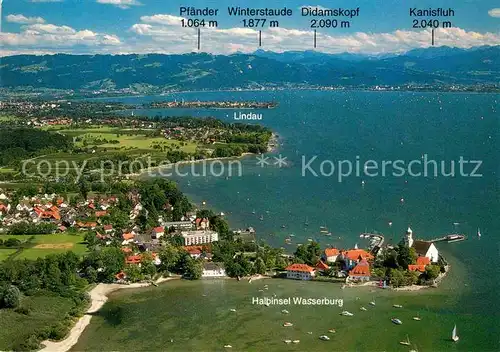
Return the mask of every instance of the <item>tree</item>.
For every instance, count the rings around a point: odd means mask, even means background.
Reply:
[[[161,262],[160,270],[166,272],[172,272],[175,268],[180,258],[180,253],[178,249],[173,245],[167,242],[166,242],[163,247],[162,251],[158,254]]]
[[[258,274],[265,274],[266,272],[266,266],[263,259],[259,257],[255,260],[254,267],[254,272]]]
[[[440,272],[440,267],[437,265],[427,265],[425,269],[425,275],[426,279],[430,280],[434,280],[435,279],[439,276]]]
[[[1,290],[0,290],[4,292],[0,292],[1,304],[3,307],[8,308],[15,308],[19,306],[20,302],[21,295],[20,290],[15,286],[11,285]]]
[[[391,249],[392,250],[388,250],[384,251],[383,258],[383,265],[388,268],[390,268],[397,269],[399,266],[397,258],[398,254],[395,250]]]
[[[416,254],[414,248],[412,252],[412,250],[404,244],[400,243],[397,249],[397,261],[398,265],[404,269],[408,269],[408,265],[414,264],[416,261]]]
[[[403,286],[405,282],[404,273],[402,270],[396,269],[391,269],[390,272],[389,276],[391,285],[394,287],[398,287]]]
[[[188,256],[189,259],[187,261],[184,269],[183,276],[184,278],[192,280],[196,280],[201,278],[203,271],[203,266],[201,261],[193,259],[192,258]]]

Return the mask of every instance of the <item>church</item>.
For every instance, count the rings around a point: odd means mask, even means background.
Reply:
[[[436,247],[432,242],[416,240],[413,240],[413,234],[412,230],[409,226],[405,234],[404,241],[405,245],[411,248],[414,248],[418,256],[428,257],[432,263],[438,262],[439,255],[438,251]]]

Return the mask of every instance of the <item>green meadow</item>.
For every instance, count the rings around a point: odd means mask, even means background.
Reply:
[[[62,253],[69,251],[71,251],[78,255],[86,254],[87,250],[84,240],[84,236],[80,234],[76,235],[70,234],[49,234],[47,235],[0,235],[0,239],[4,241],[10,238],[15,238],[21,241],[21,251],[17,252],[17,248],[6,248],[4,247],[0,249],[0,260],[13,259],[29,259],[33,260],[44,257],[51,254]]]

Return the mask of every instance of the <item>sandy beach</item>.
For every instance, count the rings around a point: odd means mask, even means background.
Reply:
[[[80,318],[70,331],[66,338],[60,341],[53,341],[47,340],[42,342],[43,348],[39,351],[52,352],[65,352],[70,350],[74,346],[85,329],[89,324],[92,317],[92,313],[94,313],[101,309],[108,299],[108,295],[113,292],[122,289],[131,289],[151,286],[151,283],[136,283],[128,285],[122,284],[106,284],[100,283],[89,292],[91,300],[91,305],[86,314]],[[166,278],[163,277],[154,282],[156,284],[177,279],[177,278],[170,277]]]

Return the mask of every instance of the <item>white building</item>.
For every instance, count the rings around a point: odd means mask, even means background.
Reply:
[[[323,258],[325,262],[333,263],[336,262],[337,258],[340,253],[340,251],[336,248],[326,248],[324,251],[324,253]]]
[[[154,239],[158,239],[163,236],[164,236],[164,228],[162,227],[155,227],[152,231],[151,237]]]
[[[413,242],[413,246],[412,246],[415,250],[418,256],[423,256],[429,258],[431,262],[438,262],[439,256],[438,250],[435,245],[431,242],[425,241],[421,241],[417,240]]]
[[[206,244],[218,241],[218,233],[213,231],[196,230],[198,231],[185,231],[181,232],[181,236],[183,237],[184,241],[184,246],[190,246],[195,245]]]
[[[293,265],[289,265],[286,269],[287,273],[287,278],[291,279],[302,280],[311,280],[315,275],[315,269],[312,267],[308,265],[304,264],[291,264]]]
[[[423,256],[429,258],[431,262],[438,262],[439,256],[438,250],[435,245],[431,242],[426,241],[414,240],[412,235],[413,235],[412,229],[409,226],[404,237],[404,242],[406,246],[414,248],[418,256]]]
[[[215,277],[225,277],[226,273],[224,267],[222,263],[206,262],[203,265],[203,270],[202,277],[206,278]]]

